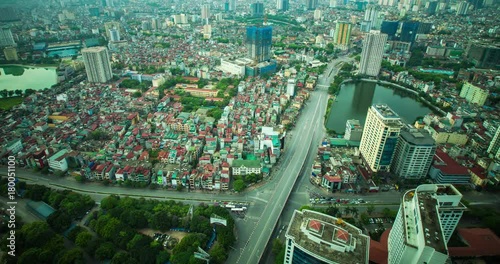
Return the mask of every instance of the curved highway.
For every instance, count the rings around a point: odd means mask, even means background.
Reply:
[[[318,144],[321,142],[314,142],[315,134],[319,133],[323,134],[323,119],[328,99],[327,89],[333,78],[337,73],[341,64],[335,66],[340,62],[348,60],[350,58],[342,58],[330,62],[324,74],[319,77],[316,91],[312,92],[306,106],[304,107],[296,124],[296,128],[292,132],[292,136],[287,143],[288,148],[285,153],[283,159],[284,161],[278,174],[269,184],[275,183],[275,189],[262,211],[261,216],[252,230],[248,239],[239,253],[235,261],[230,257],[227,263],[246,263],[252,264],[259,263],[260,259],[271,236],[273,230],[279,218],[298,177],[304,167],[312,166],[305,163],[308,153],[312,145]]]

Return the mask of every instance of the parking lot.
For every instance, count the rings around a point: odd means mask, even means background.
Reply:
[[[315,196],[310,198],[310,203],[313,204],[363,204],[367,202],[363,199],[361,198],[357,198],[353,199],[343,198],[327,197],[321,196]]]

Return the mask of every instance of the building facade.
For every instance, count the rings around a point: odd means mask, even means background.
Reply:
[[[6,27],[4,27],[0,29],[0,47],[13,46],[17,45],[16,44],[15,42],[10,28]]]
[[[406,21],[401,24],[401,30],[400,41],[412,43],[413,44],[416,38],[417,33],[419,29],[420,22],[414,21]]]
[[[350,39],[352,26],[350,23],[346,22],[337,22],[336,25],[334,39],[334,45],[341,49],[345,50],[349,48]]]
[[[289,0],[276,0],[276,9],[280,11],[288,11],[289,9]]]
[[[433,163],[429,171],[429,175],[435,183],[450,184],[469,184],[471,177],[469,173],[467,168],[461,165],[446,153],[437,148]]]
[[[498,63],[500,60],[500,47],[498,44],[482,43],[470,43],[467,47],[466,51],[467,57],[476,67],[480,68],[493,69],[497,70],[500,69],[500,63]]]
[[[363,128],[360,123],[359,120],[347,120],[346,123],[346,127],[344,137],[344,139],[354,141],[360,141],[362,136],[363,130]]]
[[[448,259],[448,251],[447,244],[461,217],[466,208],[461,202],[462,195],[453,185],[445,184],[436,185],[434,184],[419,185],[416,189],[407,191],[404,195],[402,199],[401,205],[388,238],[388,263],[400,264],[427,263],[447,263]]]
[[[305,5],[307,10],[315,10],[318,6],[318,2],[320,1],[316,0],[305,0]]]
[[[427,131],[413,128],[407,128],[401,130],[394,156],[391,169],[395,174],[404,179],[420,179],[426,176],[432,163],[436,149],[436,145],[434,140]]]
[[[52,156],[48,158],[48,164],[50,169],[54,171],[59,171],[66,172],[68,169],[68,164],[66,158],[68,152],[65,148]]]
[[[8,61],[15,61],[19,60],[17,52],[17,49],[14,47],[5,47],[3,51],[4,53],[5,59]]]
[[[261,2],[255,2],[257,3],[252,3],[250,6],[250,12],[253,17],[262,17],[264,14],[264,4]]]
[[[499,126],[496,131],[495,136],[494,134],[493,138],[488,147],[487,152],[492,155],[496,158],[499,159],[500,157],[500,126]]]
[[[285,263],[340,263],[344,264],[365,263],[369,263],[369,248],[370,238],[363,234],[362,230],[337,218],[317,212],[309,210],[295,210],[285,236],[286,240]]]
[[[246,34],[246,43],[248,55],[249,58],[257,62],[261,62],[270,60],[270,50],[272,42],[272,27],[259,27],[251,26],[247,27]]]
[[[383,34],[378,31],[372,31],[367,34],[363,42],[363,47],[361,57],[359,70],[359,74],[367,75],[372,76],[377,76],[380,70],[383,57],[384,49],[385,44],[387,40],[387,35]]]
[[[393,157],[393,155],[401,129],[403,124],[399,116],[391,109],[386,105],[372,105],[368,110],[368,111],[360,145],[360,152],[365,162],[373,172],[382,171],[389,171]]]
[[[465,82],[462,88],[460,93],[460,97],[464,98],[470,103],[476,104],[479,106],[483,106],[487,99],[489,95],[489,91],[486,89],[472,84],[468,82]]]
[[[113,77],[112,72],[109,53],[107,47],[98,46],[100,47],[94,47],[82,49],[82,53],[88,80],[89,82],[93,82],[104,83],[108,81]]]
[[[205,20],[209,18],[210,16],[210,6],[207,4],[206,4],[202,6],[201,11],[201,19]]]
[[[115,42],[120,41],[120,33],[118,29],[114,28],[113,28],[109,30],[110,40],[110,41]]]

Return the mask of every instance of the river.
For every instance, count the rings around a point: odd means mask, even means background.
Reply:
[[[388,88],[375,83],[365,82],[358,82],[356,83],[348,83],[343,86],[331,108],[326,125],[327,129],[333,130],[339,133],[344,133],[346,121],[350,119],[356,119],[360,120],[361,124],[364,124],[366,117],[368,108],[373,104],[388,104],[406,123],[413,123],[417,117],[425,115],[433,111],[425,105],[415,100],[413,96],[401,90]]]

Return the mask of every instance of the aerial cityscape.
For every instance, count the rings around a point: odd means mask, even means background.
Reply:
[[[381,264],[500,263],[500,22],[500,0],[202,0],[0,0],[0,263],[35,263],[272,264],[276,263],[313,264]]]

